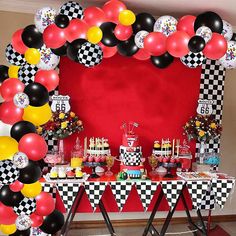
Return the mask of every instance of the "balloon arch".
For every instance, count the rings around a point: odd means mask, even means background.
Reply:
[[[52,115],[51,109],[48,103],[49,99],[49,92],[55,90],[59,83],[59,77],[55,69],[59,63],[61,56],[67,55],[70,59],[87,67],[92,67],[101,63],[102,59],[111,57],[117,53],[140,60],[150,60],[157,68],[167,68],[173,61],[174,57],[180,58],[182,63],[191,68],[199,66],[207,59],[218,60],[226,68],[236,68],[236,36],[233,32],[231,25],[214,12],[205,12],[197,16],[185,15],[178,20],[171,16],[166,15],[155,19],[150,13],[141,13],[136,15],[121,2],[117,0],[110,0],[101,8],[92,6],[85,9],[77,2],[70,1],[62,5],[58,11],[50,7],[45,7],[37,11],[34,19],[34,23],[16,31],[12,36],[11,42],[6,48],[6,58],[11,65],[9,67],[0,65],[0,92],[4,101],[0,107],[0,182],[3,186],[0,190],[0,229],[4,234],[13,235],[30,235],[30,227],[39,227],[44,233],[53,234],[60,230],[64,223],[64,217],[59,211],[55,210],[54,202],[50,194],[43,192],[39,179],[41,175],[41,171],[37,162],[45,157],[48,149],[44,138],[37,134],[36,127],[47,123]]]

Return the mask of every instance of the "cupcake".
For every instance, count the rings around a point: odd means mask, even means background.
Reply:
[[[75,178],[75,174],[73,170],[70,168],[69,168],[66,173],[67,178],[70,179],[74,179]]]
[[[53,167],[50,172],[50,179],[57,179],[58,178],[58,174],[57,169],[56,167]]]
[[[58,173],[59,180],[60,179],[66,179],[66,175],[65,168],[61,167],[60,166]]]
[[[82,179],[83,177],[83,171],[82,173],[81,168],[76,168],[75,173],[76,179]]]

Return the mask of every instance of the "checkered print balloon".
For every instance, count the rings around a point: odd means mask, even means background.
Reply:
[[[206,59],[206,57],[204,56],[202,52],[197,53],[193,53],[191,52],[189,53],[180,59],[182,63],[186,66],[190,68],[195,68],[203,64],[203,63]]]
[[[14,50],[13,46],[10,44],[8,44],[5,51],[6,55],[6,58],[9,63],[13,65],[20,66],[25,64],[26,62],[25,57],[24,59],[24,55],[20,54]]]
[[[18,206],[14,206],[14,212],[18,215],[29,215],[33,213],[36,209],[36,200],[33,198],[27,198],[25,197],[19,204]]]
[[[28,64],[28,63],[26,64],[20,68],[18,72],[18,76],[19,80],[23,82],[26,86],[27,85],[31,83],[34,82],[34,77],[36,73],[38,70],[38,68],[34,65]]]
[[[78,52],[78,58],[79,62],[87,67],[92,67],[97,65],[101,63],[103,56],[103,52],[100,46],[95,44],[92,44],[88,42],[85,42],[80,48]]]
[[[62,5],[59,11],[59,14],[62,14],[68,16],[69,19],[71,20],[75,18],[82,19],[83,19],[84,15],[83,9],[80,5],[80,4],[74,1],[70,1]]]
[[[17,167],[14,165],[12,161],[8,160],[3,160],[5,161],[0,161],[0,186],[1,184],[6,185],[8,185],[14,182],[18,179],[19,175],[19,171]]]

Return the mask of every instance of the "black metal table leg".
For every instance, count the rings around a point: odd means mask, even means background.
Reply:
[[[201,213],[200,209],[197,209],[197,214],[199,218],[200,222],[202,226],[202,230],[205,235],[207,236],[208,234],[204,221],[202,216]]]
[[[149,230],[149,232],[150,232],[152,236],[159,236],[160,234],[159,233],[153,225],[152,223]]]
[[[99,207],[103,216],[104,220],[111,235],[114,236],[116,235],[110,219],[108,215],[102,200],[102,198],[99,202]]]
[[[150,230],[150,226],[151,227],[153,228],[152,223],[154,219],[156,212],[160,204],[164,194],[162,189],[155,204],[151,214],[148,221],[144,231],[143,234],[143,236],[146,236]]]

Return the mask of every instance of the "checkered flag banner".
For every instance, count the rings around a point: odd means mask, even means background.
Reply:
[[[47,183],[43,182],[41,183],[42,187],[42,191],[46,192],[51,194],[54,200],[56,199],[56,190],[57,192],[56,186],[52,183]]]
[[[211,210],[215,209],[215,195],[212,189],[211,184],[210,185],[206,192],[204,197],[203,198],[201,202],[201,205],[197,206],[200,208],[198,209],[205,210]]]
[[[127,182],[123,181],[125,182],[110,182],[111,189],[113,194],[115,198],[120,211],[122,210],[124,205],[125,205],[127,199],[132,188],[133,184],[132,182]]]
[[[153,196],[155,193],[159,184],[159,182],[143,181],[139,182],[136,182],[136,188],[139,196],[142,202],[144,208],[146,212],[152,200]]]
[[[68,16],[69,19],[71,20],[75,18],[82,19],[83,19],[84,16],[83,9],[80,5],[80,4],[74,1],[70,1],[64,4],[60,7],[59,14],[62,14]]]
[[[196,209],[198,209],[201,204],[202,200],[204,197],[205,196],[210,184],[210,181],[188,181],[187,183],[187,187],[192,200],[193,207]]]
[[[93,209],[93,211],[95,211],[98,204],[108,183],[106,182],[85,182],[84,186],[85,188],[86,193],[89,199],[91,205]]]
[[[212,189],[215,195],[215,199],[217,204],[222,208],[224,207],[224,205],[228,198],[231,191],[234,187],[235,181],[235,179],[212,179]]]
[[[58,191],[61,198],[63,202],[67,212],[70,210],[73,204],[74,200],[76,196],[79,191],[79,189],[81,185],[81,183],[58,183],[57,186]]]
[[[161,183],[162,189],[165,195],[169,205],[171,209],[174,207],[184,186],[185,182],[186,181],[177,180],[175,181],[162,181]]]

